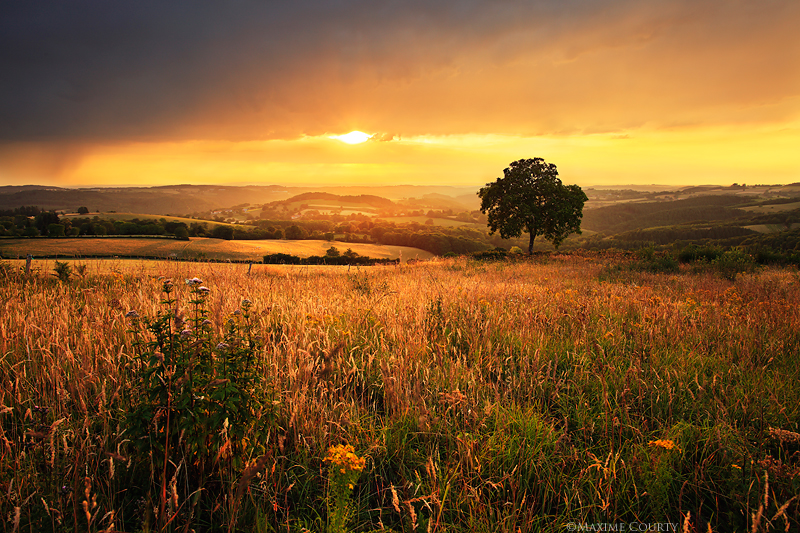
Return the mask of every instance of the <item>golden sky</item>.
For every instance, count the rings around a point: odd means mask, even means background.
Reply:
[[[556,164],[564,181],[581,185],[783,183],[800,181],[800,20],[800,1],[743,1],[607,0],[380,2],[330,0],[272,5],[262,2],[169,4],[153,1],[108,4],[100,2],[4,3],[0,15],[0,184],[139,185],[234,183],[345,185],[441,184],[475,187],[496,179],[513,159],[539,157]],[[373,136],[362,144],[348,144],[334,137],[356,130]]]

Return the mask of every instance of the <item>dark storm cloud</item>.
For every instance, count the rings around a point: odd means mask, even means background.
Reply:
[[[227,3],[142,1],[4,2],[0,8],[0,139],[7,141],[237,139],[285,138],[358,129],[406,134],[486,131],[539,133],[579,127],[600,130],[643,124],[651,107],[719,108],[722,116],[732,104],[747,107],[755,99],[772,106],[797,94],[798,46],[789,36],[797,21],[796,1],[732,2],[553,1],[547,2],[484,1],[331,1],[295,2],[235,1]],[[697,116],[668,113],[676,121],[693,121]]]

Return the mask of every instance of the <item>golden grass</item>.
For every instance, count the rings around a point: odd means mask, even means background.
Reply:
[[[332,444],[352,443],[367,460],[363,483],[356,492],[359,531],[390,524],[398,531],[418,526],[443,531],[527,531],[562,528],[566,522],[675,522],[687,512],[714,521],[714,531],[725,531],[729,520],[748,530],[766,471],[775,509],[792,497],[795,442],[771,436],[797,434],[800,420],[797,359],[800,354],[800,278],[795,270],[769,269],[729,281],[712,274],[659,275],[613,270],[610,260],[563,256],[539,263],[476,263],[464,259],[347,271],[262,267],[248,276],[244,265],[164,263],[152,271],[118,261],[113,274],[93,273],[69,284],[43,279],[0,283],[0,411],[13,407],[1,421],[5,444],[0,456],[3,517],[22,507],[22,523],[32,530],[48,525],[41,500],[66,515],[83,500],[85,477],[94,484],[85,491],[100,494],[96,517],[114,511],[120,524],[137,524],[136,508],[108,473],[109,452],[131,460],[116,463],[117,476],[132,476],[137,459],[120,428],[133,351],[125,313],[135,309],[143,318],[158,312],[160,276],[176,279],[179,315],[189,313],[182,278],[197,276],[211,289],[208,314],[218,333],[244,297],[252,300],[256,331],[268,340],[258,355],[267,381],[278,391],[278,419],[264,478],[253,485],[250,511],[281,531],[312,523],[324,492],[324,452]],[[24,412],[36,406],[49,409],[45,417]],[[782,511],[797,526],[797,506]],[[76,530],[87,524],[78,506]],[[651,442],[673,443],[674,450],[656,446]],[[75,489],[59,497],[61,485]],[[234,481],[243,473],[227,472]]]
[[[79,238],[43,239],[10,239],[0,240],[0,251],[7,258],[23,258],[29,253],[35,256],[90,257],[96,254],[139,257],[172,257],[191,260],[198,259],[249,261],[260,262],[265,254],[282,253],[306,257],[314,255],[324,255],[328,248],[335,246],[342,252],[349,248],[361,255],[372,257],[408,260],[413,258],[426,259],[433,257],[432,253],[411,247],[315,240],[288,241],[284,240],[250,240],[232,241],[208,238],[192,238],[188,241],[169,239],[123,238]]]

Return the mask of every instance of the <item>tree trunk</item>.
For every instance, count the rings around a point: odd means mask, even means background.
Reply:
[[[528,255],[532,255],[533,251],[533,246],[536,235],[536,231],[531,231],[530,233],[530,237],[528,251]]]

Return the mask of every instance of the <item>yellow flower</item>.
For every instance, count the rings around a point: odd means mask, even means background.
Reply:
[[[341,473],[345,473],[349,470],[354,471],[362,471],[365,465],[365,459],[355,455],[353,445],[337,445],[329,448],[325,461],[339,467]]]
[[[674,441],[667,439],[660,439],[653,441],[649,441],[648,445],[651,447],[659,447],[668,450],[676,449],[679,451],[681,451],[680,447],[677,446]]]

